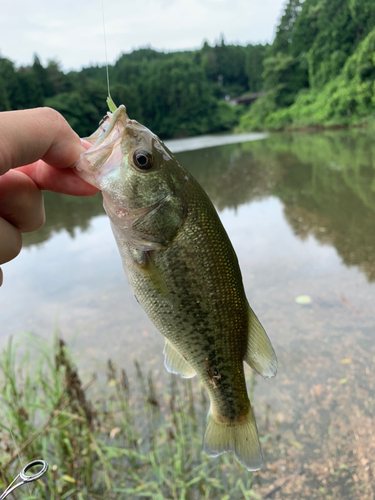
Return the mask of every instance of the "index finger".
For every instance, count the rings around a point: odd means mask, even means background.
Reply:
[[[82,145],[78,136],[71,128],[64,118],[56,111],[50,108],[37,108],[28,110],[4,112],[0,112],[0,175],[13,168],[29,164],[41,159],[53,167],[62,168],[71,167],[78,159],[80,155],[85,149]]]

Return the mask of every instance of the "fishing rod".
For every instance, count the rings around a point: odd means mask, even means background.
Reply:
[[[4,500],[7,496],[17,488],[25,484],[33,482],[39,479],[44,475],[48,468],[48,463],[43,460],[34,460],[25,466],[16,477],[12,482],[0,496],[0,500]],[[28,471],[33,468],[38,466],[42,468],[33,474],[27,474]]]

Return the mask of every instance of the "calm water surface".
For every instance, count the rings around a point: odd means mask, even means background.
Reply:
[[[279,134],[251,142],[204,148],[177,153],[178,159],[198,179],[213,201],[237,252],[249,301],[268,332],[279,358],[279,375],[269,382],[256,378],[255,405],[269,466],[266,472],[285,479],[294,474],[292,482],[288,480],[272,498],[302,498],[305,490],[317,492],[312,498],[371,498],[372,468],[375,458],[374,389],[375,339],[375,148],[372,131],[357,130],[312,134]],[[119,255],[99,196],[89,199],[79,199],[45,193],[47,223],[40,231],[24,236],[24,249],[16,260],[3,266],[4,284],[0,291],[0,342],[4,345],[11,334],[27,330],[50,339],[56,325],[74,351],[77,362],[89,372],[103,365],[109,357],[131,371],[132,361],[137,358],[146,369],[152,368],[157,376],[165,374],[162,359],[163,340],[134,298],[123,274]],[[312,299],[309,305],[300,305],[295,299],[303,295]],[[175,146],[180,152],[183,147],[180,141]],[[279,440],[270,438],[279,431]]]

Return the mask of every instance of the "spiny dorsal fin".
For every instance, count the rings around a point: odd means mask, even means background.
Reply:
[[[166,368],[168,372],[174,374],[178,374],[184,378],[191,378],[195,376],[196,372],[180,353],[174,348],[170,342],[166,338],[165,343],[164,352],[164,363]]]
[[[278,366],[276,355],[269,339],[265,331],[254,312],[249,305],[248,309],[249,313],[249,334],[246,354],[244,360],[248,365],[259,373],[263,378],[270,378],[275,376],[277,372],[277,364]]]

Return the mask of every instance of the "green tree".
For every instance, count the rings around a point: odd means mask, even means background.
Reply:
[[[285,10],[281,18],[280,23],[277,28],[275,38],[271,48],[271,54],[275,55],[279,53],[288,54],[293,41],[294,29],[297,19],[302,9],[302,5],[303,1],[299,0],[289,0],[285,8]]]
[[[52,87],[52,95],[54,95],[72,90],[72,86],[69,80],[69,77],[63,73],[58,62],[53,60],[49,60],[46,69],[47,76],[49,83]]]
[[[175,56],[174,58],[148,66],[146,78],[141,82],[141,91],[143,102],[147,104],[143,108],[143,113],[146,125],[162,137],[181,136],[204,133],[210,130],[211,121],[210,117],[217,107],[217,102],[214,97],[212,89],[201,68],[194,65],[179,56]]]
[[[265,86],[269,91],[266,96],[255,103],[242,119],[241,127],[259,129],[263,127],[279,129],[287,126],[336,125],[353,124],[369,120],[374,112],[375,100],[375,64],[373,42],[375,23],[375,1],[365,0],[289,0],[277,31],[276,38],[268,53],[268,57],[263,61]]]
[[[268,89],[272,88],[276,106],[280,107],[289,106],[293,103],[298,92],[302,89],[308,86],[307,60],[303,53],[300,57],[294,57],[280,52],[275,56],[265,59],[264,64],[264,79]]]
[[[374,4],[373,0],[349,0],[348,4],[351,16],[356,24],[356,35],[358,41],[364,38],[375,26],[375,11]]]
[[[40,61],[40,60],[36,53],[34,56],[34,61],[32,67],[32,71],[34,74],[39,86],[40,87],[44,97],[51,97],[55,93],[51,82],[49,76],[48,69],[44,68]]]
[[[299,14],[296,18],[293,27],[293,34],[289,50],[290,54],[294,57],[297,57],[301,54],[307,54],[313,44],[318,32],[318,18],[324,8],[324,2],[321,0],[307,0],[302,3],[302,7],[299,11]]]
[[[248,90],[250,80],[254,89],[263,87],[261,81],[263,46],[247,47],[228,45],[222,40],[221,44],[211,47],[207,43],[199,50],[170,53],[160,52],[146,47],[121,56],[114,65],[108,66],[111,93],[115,102],[125,104],[130,117],[142,122],[164,137],[183,136],[232,129],[238,122],[241,109],[231,107],[222,99],[226,94],[237,95]],[[64,74],[57,61],[49,61],[45,67],[36,54],[32,66],[17,68],[8,59],[0,59],[0,109],[21,109],[45,104],[59,110],[80,135],[88,135],[96,129],[101,118],[107,111],[106,101],[107,93],[107,72],[105,66],[92,66]]]
[[[140,122],[143,122],[142,100],[137,86],[133,84],[134,85],[128,85],[120,83],[115,83],[112,87],[111,91],[111,95],[116,105],[124,104],[126,106],[127,112],[130,118],[135,119]]]
[[[0,111],[5,111],[14,109],[13,104],[14,94],[17,90],[18,86],[18,80],[14,65],[12,62],[5,58],[0,58]]]
[[[248,79],[248,87],[249,91],[254,92],[258,91],[263,90],[264,86],[264,80],[263,76],[264,66],[264,59],[266,51],[269,47],[268,45],[264,46],[259,44],[260,45],[249,45],[246,47],[245,64],[245,72]]]
[[[44,102],[43,91],[37,76],[30,68],[21,68],[17,73],[18,84],[12,96],[12,105],[13,109],[25,109],[31,107],[36,107],[43,106]]]
[[[357,36],[357,28],[356,23],[351,14],[348,0],[325,0],[324,5],[319,10],[319,14],[317,18],[317,33],[308,54],[309,65],[310,85],[313,87],[320,88],[333,77],[335,77],[341,70],[348,56],[352,54],[358,41]]]
[[[218,83],[222,88],[222,95],[228,94],[233,97],[241,94],[248,89],[248,82],[249,78],[246,69],[246,48],[241,46],[226,45],[223,38],[221,43],[209,49],[208,43],[202,50],[202,66],[207,77],[211,82]]]
[[[76,91],[68,93],[62,93],[47,99],[45,103],[46,105],[55,109],[63,115],[71,126],[79,135],[83,137],[91,135],[97,127],[101,116],[97,109],[90,101],[86,95],[83,95]]]
[[[300,30],[297,30],[297,45],[295,38],[296,28],[300,19],[303,8],[306,3],[300,0],[290,0],[287,4],[283,15],[277,28],[274,42],[267,52],[270,55],[263,61],[264,71],[263,76],[266,89],[272,89],[275,97],[275,104],[279,107],[288,106],[292,104],[298,92],[302,89],[308,87],[309,83],[308,66],[306,53],[307,47],[297,49]]]

